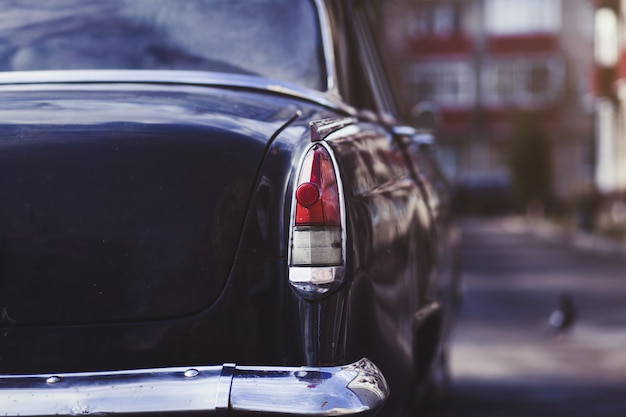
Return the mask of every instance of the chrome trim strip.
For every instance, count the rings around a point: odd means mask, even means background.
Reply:
[[[230,394],[232,387],[232,383],[236,369],[236,365],[232,363],[228,363],[223,365],[221,374],[219,380],[215,403],[215,407],[218,414],[222,414],[227,415],[230,404]]]
[[[337,118],[332,118],[313,121],[309,123],[310,129],[310,140],[315,143],[324,139],[329,135],[342,128],[357,123],[358,121],[355,117],[349,117],[343,118],[339,117]]]
[[[289,96],[308,101],[343,112],[350,115],[356,115],[356,110],[343,102],[334,88],[325,92],[315,90],[282,81],[250,75],[219,73],[206,71],[160,70],[51,70],[49,71],[14,71],[0,72],[0,91],[14,86],[25,85],[74,84],[148,84],[190,85],[249,89]]]
[[[310,416],[334,416],[359,413],[366,416],[374,415],[389,396],[388,386],[380,370],[370,360],[362,359],[352,364],[333,367],[275,367],[222,365],[191,368],[171,368],[101,372],[57,374],[54,383],[48,383],[52,375],[0,375],[0,414],[7,416],[24,416],[129,415],[147,413],[172,413],[205,412],[212,415],[221,414],[235,416],[252,412],[266,412]]]
[[[290,266],[289,271],[289,280],[292,287],[295,291],[303,297],[309,299],[313,299],[321,296],[339,287],[343,281],[345,276],[345,270],[344,266],[316,266],[312,267],[294,266]],[[323,280],[319,280],[320,275],[326,278]]]
[[[173,368],[86,373],[56,374],[54,384],[49,383],[50,375],[26,375],[22,376],[4,375],[0,376],[0,410],[4,416],[42,416],[107,415],[143,413],[194,411],[214,411],[219,382],[222,366],[196,367],[198,374],[194,377],[186,377],[185,374],[190,368]]]
[[[320,30],[322,41],[327,78],[327,90],[339,96],[339,92],[337,82],[337,74],[334,52],[333,40],[328,13],[323,0],[313,0],[318,11]]]

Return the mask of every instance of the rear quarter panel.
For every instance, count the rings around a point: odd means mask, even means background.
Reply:
[[[346,359],[365,356],[377,363],[392,387],[392,401],[386,409],[391,412],[401,411],[401,401],[394,402],[393,398],[400,400],[408,397],[415,376],[414,341],[414,315],[426,304],[427,286],[433,270],[434,257],[433,253],[434,237],[430,212],[420,189],[403,154],[386,130],[373,123],[361,123],[343,129],[327,139],[335,153],[343,181],[347,209],[348,231],[348,269],[351,279],[347,303]]]

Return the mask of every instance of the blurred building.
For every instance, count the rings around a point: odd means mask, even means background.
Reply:
[[[594,228],[609,231],[613,234],[620,233],[622,237],[626,235],[626,0],[594,0],[595,35],[594,40],[594,91],[596,99],[595,113],[596,117],[596,159],[595,182],[602,198],[596,203],[594,215]]]
[[[614,194],[626,192],[626,112],[624,104],[626,97],[626,42],[621,34],[626,34],[625,14],[626,10],[626,1],[614,0],[595,0],[594,92],[596,96],[596,114],[597,120],[596,127],[597,151],[596,180],[599,190],[605,194]]]
[[[582,183],[592,180],[593,142],[593,100],[591,96],[593,57],[593,0],[391,0],[386,19],[393,22],[390,36],[397,54],[402,56],[405,66],[404,80],[408,86],[403,97],[408,106],[425,101],[434,103],[438,110],[439,122],[439,153],[449,175],[454,178],[477,173],[498,175],[507,172],[507,145],[516,116],[524,112],[536,112],[553,143],[554,187],[556,194],[564,197]]]

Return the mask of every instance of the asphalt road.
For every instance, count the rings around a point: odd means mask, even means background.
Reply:
[[[521,416],[584,417],[626,416],[626,261],[617,257],[575,249],[557,236],[540,236],[528,230],[521,218],[503,218],[494,220],[468,219],[462,222],[464,241],[462,256],[465,293],[464,304],[453,339],[451,358],[453,385],[451,394],[445,402],[421,413],[428,417],[517,417]],[[551,312],[557,308],[559,297],[564,292],[570,293],[575,303],[578,319],[568,332],[555,332],[547,325]]]

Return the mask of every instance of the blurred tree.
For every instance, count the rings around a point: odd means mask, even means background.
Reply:
[[[509,167],[511,175],[513,190],[520,205],[530,214],[537,211],[542,212],[545,204],[549,201],[552,192],[553,164],[551,141],[542,125],[540,116],[534,113],[523,113],[518,115],[514,123],[512,136],[509,143]]]

